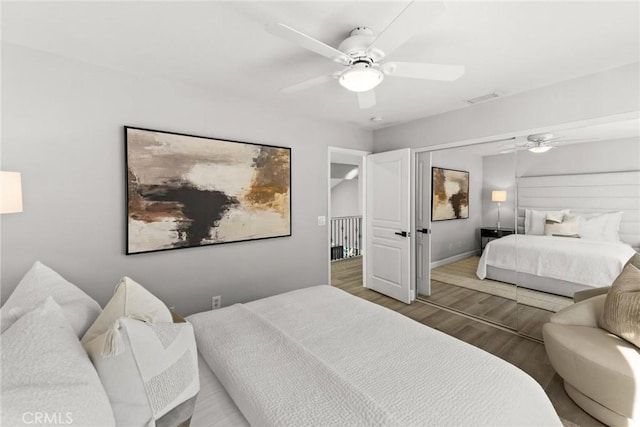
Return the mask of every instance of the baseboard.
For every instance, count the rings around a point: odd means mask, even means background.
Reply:
[[[435,261],[430,264],[431,269],[435,268],[455,262],[467,258],[471,256],[480,255],[480,250],[471,251],[449,257],[441,260]]]

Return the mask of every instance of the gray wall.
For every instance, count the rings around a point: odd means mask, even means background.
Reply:
[[[372,150],[372,134],[352,127],[300,118],[273,108],[146,76],[134,76],[10,45],[2,44],[2,169],[23,172],[24,213],[2,216],[1,290],[3,302],[33,262],[37,259],[51,266],[102,304],[107,302],[119,277],[127,274],[183,314],[210,309],[212,296],[220,294],[225,305],[328,282],[327,228],[317,226],[317,215],[327,215],[327,145],[344,140],[344,146],[364,150]],[[124,256],[125,200],[123,124],[228,139],[292,147],[292,237],[230,244],[130,256]]]
[[[378,130],[374,134],[374,151],[379,152],[408,147],[417,148],[444,143],[456,142],[540,128],[540,131],[549,131],[548,127],[588,119],[631,112],[640,111],[640,65],[635,63],[542,88],[522,93],[407,123]]]
[[[331,189],[331,217],[362,216],[359,176],[358,177],[350,180],[344,180]]]
[[[517,167],[517,176],[535,176],[565,174],[573,174],[607,172],[638,170],[640,166],[640,138],[628,138],[610,141],[599,141],[560,146],[541,155],[529,152],[525,150],[518,152]]]
[[[483,226],[495,226],[497,219],[497,204],[491,201],[491,191],[495,189],[502,189],[507,190],[507,201],[501,204],[501,223],[503,227],[513,228],[516,220],[516,176],[536,176],[593,173],[638,170],[640,166],[640,138],[627,138],[608,141],[598,141],[561,146],[542,154],[537,154],[524,150],[514,153],[485,156],[483,160],[483,217],[482,222]]]
[[[482,222],[482,196],[483,170],[482,157],[478,155],[468,155],[464,153],[464,149],[450,149],[432,153],[432,166],[458,170],[468,171],[470,180],[469,195],[469,218],[432,222],[431,251],[431,261],[434,262],[454,256],[480,249],[479,228]],[[428,175],[427,179],[432,178]]]

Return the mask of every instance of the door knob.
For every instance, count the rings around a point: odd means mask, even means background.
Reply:
[[[394,234],[398,235],[402,237],[407,237],[407,232],[403,231],[399,232],[395,232]]]

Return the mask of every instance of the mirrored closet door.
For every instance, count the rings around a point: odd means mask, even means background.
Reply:
[[[421,153],[417,160],[417,184],[416,220],[427,217],[430,221],[430,239],[429,258],[425,259],[427,249],[417,248],[418,297],[426,301],[458,311],[513,329],[517,329],[517,296],[515,277],[509,284],[485,279],[487,273],[480,269],[481,251],[490,241],[513,234],[515,230],[515,200],[516,152],[505,146],[508,142],[500,141],[492,143]],[[416,239],[419,243],[425,237],[418,235]],[[430,275],[423,274],[422,268],[429,271]]]
[[[639,120],[629,120],[530,136],[530,149],[520,149],[517,158],[517,224],[518,228],[516,264],[518,290],[517,301],[518,333],[542,340],[542,327],[554,312],[573,303],[573,295],[577,292],[611,285],[619,273],[620,268],[633,256],[640,244],[640,141],[638,135],[640,124]]]
[[[523,335],[542,340],[542,326],[555,312],[572,303],[574,292],[610,285],[617,276],[616,272],[640,247],[640,122],[636,119],[530,136],[524,134],[513,139],[419,154],[417,161],[416,211],[417,227],[432,230],[428,238],[417,233],[416,263],[418,298],[512,329]]]

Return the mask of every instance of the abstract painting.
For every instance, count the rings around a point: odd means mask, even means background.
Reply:
[[[433,167],[432,170],[432,221],[448,220],[453,219],[465,219],[469,217],[469,172]]]
[[[130,127],[125,127],[127,179],[127,232],[126,253],[130,254],[286,236],[291,236],[291,148],[231,141]]]

